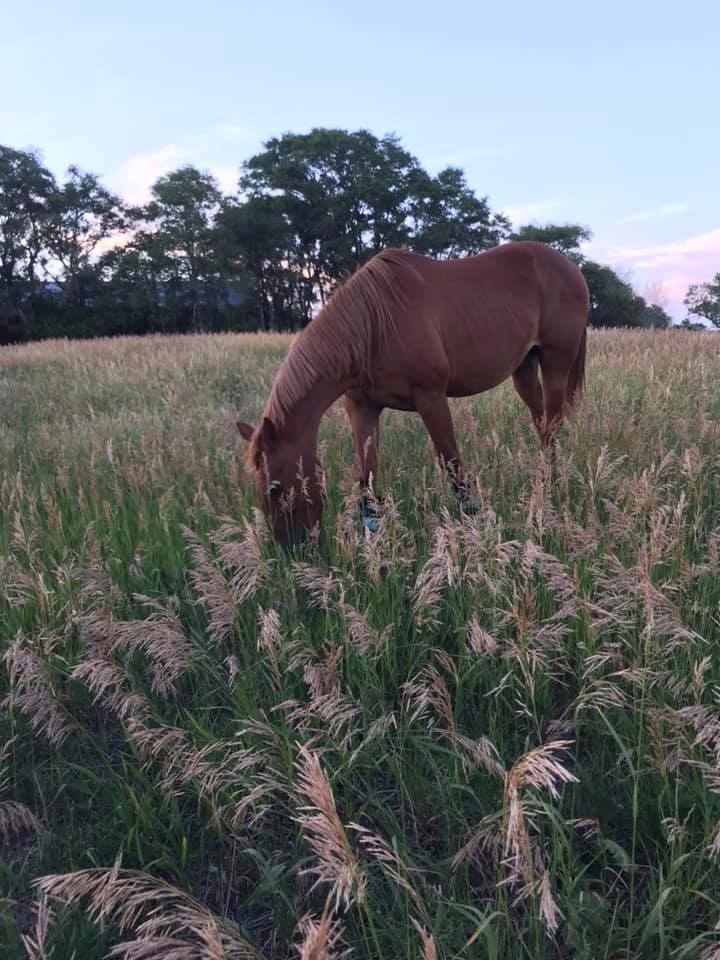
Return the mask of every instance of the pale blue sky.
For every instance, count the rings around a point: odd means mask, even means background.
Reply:
[[[3,2],[0,23],[0,143],[41,149],[48,165],[59,174],[71,161],[102,175],[109,185],[138,200],[155,177],[188,160],[216,173],[228,190],[235,182],[239,164],[272,135],[326,125],[396,133],[430,170],[451,162],[464,167],[471,185],[516,221],[580,221],[594,229],[593,254],[618,266],[644,294],[649,283],[660,283],[676,317],[684,316],[680,302],[688,283],[710,278],[720,267],[720,0],[598,0],[591,2],[557,0],[349,2],[263,2],[129,0],[121,2]]]

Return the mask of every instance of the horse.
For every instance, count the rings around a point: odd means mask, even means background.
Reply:
[[[247,443],[246,465],[255,478],[258,497],[278,543],[286,548],[299,542],[321,523],[324,497],[324,475],[317,457],[317,436],[322,416],[343,395],[352,433],[357,477],[366,505],[377,500],[370,496],[378,469],[379,421],[383,408],[418,412],[461,505],[469,506],[468,492],[447,398],[470,396],[490,390],[511,376],[516,390],[529,409],[542,448],[550,448],[552,457],[563,420],[582,393],[585,375],[588,288],[578,265],[545,244],[522,241],[506,243],[470,257],[437,261],[399,248],[380,251],[336,290],[321,311],[296,338],[275,379],[258,427],[238,421],[237,427]]]

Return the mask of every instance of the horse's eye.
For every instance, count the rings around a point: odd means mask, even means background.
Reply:
[[[283,488],[282,484],[278,481],[273,481],[269,484],[268,491],[269,496],[273,499],[277,499],[283,494]]]

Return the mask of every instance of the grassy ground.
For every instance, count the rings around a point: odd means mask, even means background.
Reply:
[[[126,958],[333,957],[350,947],[355,958],[719,958],[720,670],[716,649],[720,608],[720,341],[715,335],[674,332],[592,334],[586,398],[565,433],[557,488],[547,492],[528,415],[509,385],[454,406],[458,435],[484,504],[479,516],[461,520],[415,417],[384,415],[380,485],[387,499],[383,528],[369,543],[360,538],[351,480],[350,440],[341,407],[327,415],[321,439],[330,488],[325,543],[291,558],[268,542],[240,461],[234,418],[256,419],[288,342],[280,336],[224,336],[43,344],[0,351],[0,699],[0,956]]]

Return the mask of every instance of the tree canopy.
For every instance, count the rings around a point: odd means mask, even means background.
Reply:
[[[720,272],[718,272],[710,282],[690,286],[684,301],[690,317],[698,318],[702,321],[707,321],[715,327],[720,328]]]
[[[237,192],[225,196],[213,176],[188,164],[156,180],[147,203],[132,207],[108,189],[96,175],[72,165],[59,183],[35,152],[0,146],[0,344],[49,336],[86,336],[131,333],[240,329],[298,329],[306,324],[340,282],[382,248],[403,247],[437,258],[466,257],[511,239],[531,239],[554,247],[580,265],[591,291],[590,323],[605,326],[664,326],[670,319],[660,305],[647,305],[615,271],[588,258],[585,249],[593,234],[580,224],[523,225],[513,231],[509,220],[469,186],[463,170],[450,166],[432,175],[393,135],[378,137],[368,131],[317,128],[303,134],[288,133],[272,139],[239,167]],[[692,314],[720,325],[720,274],[713,283],[690,288],[687,304]]]

